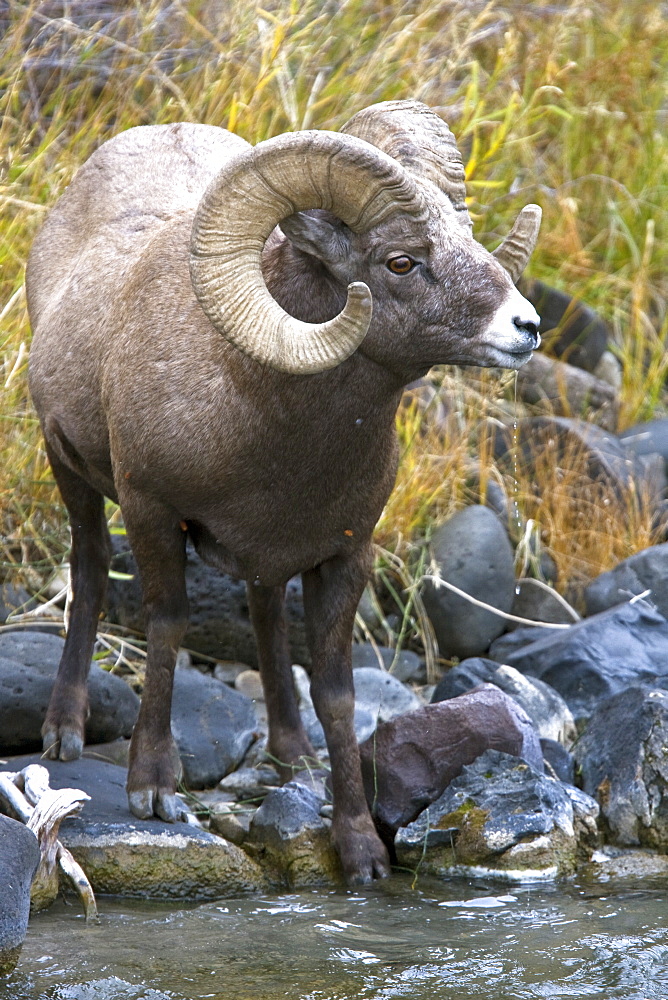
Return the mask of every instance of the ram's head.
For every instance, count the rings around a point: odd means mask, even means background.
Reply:
[[[527,205],[508,236],[492,255],[473,239],[466,203],[462,161],[450,129],[436,114],[420,102],[400,101],[375,105],[357,114],[339,133],[308,131],[283,135],[238,153],[209,186],[197,212],[191,246],[191,276],[197,297],[213,324],[238,348],[266,365],[291,373],[320,372],[339,364],[357,350],[407,380],[440,362],[519,368],[539,344],[538,315],[514,286],[531,255],[540,225],[540,208]],[[268,238],[278,223],[289,241],[338,292],[340,312],[321,324],[306,323],[285,312],[268,291],[262,274],[261,255]]]

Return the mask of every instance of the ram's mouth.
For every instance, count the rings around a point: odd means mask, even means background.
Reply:
[[[497,367],[512,370],[518,370],[530,360],[533,354],[533,348],[523,349],[516,349],[500,348],[495,345],[485,345],[484,356],[474,363],[482,367]]]

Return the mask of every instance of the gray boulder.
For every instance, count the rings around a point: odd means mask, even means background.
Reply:
[[[488,748],[498,749],[521,757],[541,772],[543,767],[541,750],[538,737],[527,715],[514,700],[492,685],[484,685],[474,691],[400,716],[389,722],[380,724],[373,737],[360,746],[363,779],[367,798],[380,834],[390,848],[397,829],[413,821],[419,813],[439,797],[447,786],[461,771],[464,765],[471,763]]]
[[[8,754],[41,748],[41,729],[65,641],[58,636],[35,632],[15,631],[0,634],[0,753]],[[123,680],[92,664],[88,682],[90,714],[86,724],[86,744],[106,743],[130,735],[138,714],[139,698]]]
[[[512,615],[532,621],[559,624],[572,624],[576,619],[569,612],[554,590],[546,586],[539,581],[531,578],[523,578],[517,581],[515,596],[512,608]],[[509,632],[523,626],[518,623],[510,621],[506,624]]]
[[[412,867],[423,861],[427,871],[436,874],[464,868],[472,869],[480,874],[501,871],[507,876],[525,877],[549,877],[572,872],[578,863],[590,855],[595,842],[597,806],[595,802],[583,793],[535,770],[527,762],[496,750],[487,750],[456,777],[442,795],[411,824],[399,831],[395,842],[399,863]]]
[[[278,877],[292,887],[341,880],[341,866],[331,841],[330,824],[321,816],[322,798],[302,782],[292,781],[279,788],[271,789],[251,819],[247,848],[259,861],[273,869]]]
[[[668,699],[667,691],[635,686],[621,692],[599,704],[574,750],[576,759],[581,768],[584,790],[598,800],[611,839],[619,845],[644,845],[668,853]]]
[[[587,616],[596,614],[616,605],[627,602],[634,597],[650,589],[647,601],[657,607],[663,616],[668,618],[668,542],[645,549],[636,553],[622,562],[613,569],[598,576],[586,587],[584,593]]]
[[[588,718],[601,701],[634,685],[643,684],[668,689],[668,621],[656,610],[644,602],[618,606],[578,622],[566,630],[554,632],[545,630],[519,630],[510,637],[515,641],[523,639],[525,644],[509,652],[505,643],[495,643],[490,650],[490,656],[514,667],[522,673],[542,680],[558,691],[566,702],[577,722]]]
[[[31,830],[16,820],[0,815],[0,934],[0,977],[11,973],[17,964],[27,928],[30,908],[30,889],[40,858],[40,852],[37,839]]]
[[[573,717],[564,700],[551,686],[537,679],[525,676],[515,669],[484,658],[472,658],[464,661],[447,672],[436,687],[431,700],[433,704],[459,695],[483,683],[493,684],[514,699],[526,712],[540,737],[557,741],[569,745],[574,740],[576,733]]]
[[[251,700],[220,681],[193,669],[175,670],[172,706],[172,729],[181,761],[186,786],[192,790],[212,787],[240,763],[258,734],[258,724]]]
[[[301,710],[301,718],[308,737],[314,749],[326,753],[327,747],[324,731],[313,707],[308,707]],[[356,705],[353,719],[355,734],[358,743],[368,739],[374,732],[379,718],[365,707]]]
[[[58,836],[86,872],[94,892],[125,896],[207,900],[266,887],[266,880],[258,867],[241,849],[202,829],[197,825],[181,822],[170,824],[157,819],[139,820],[129,812],[125,787],[126,769],[90,759],[81,759],[69,762],[45,760],[36,755],[13,758],[0,766],[0,770],[18,771],[30,763],[40,763],[49,770],[51,788],[82,788],[91,798],[80,815],[61,822]]]
[[[512,608],[515,591],[514,561],[512,548],[505,529],[497,517],[485,506],[472,506],[460,511],[436,529],[431,540],[431,551],[434,563],[441,577],[472,596],[506,613]],[[473,604],[444,587],[427,581],[423,593],[424,604],[435,631],[441,653],[444,658],[475,656],[486,652],[491,642],[505,630],[504,618]]]

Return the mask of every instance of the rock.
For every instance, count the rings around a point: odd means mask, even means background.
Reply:
[[[172,731],[177,745],[187,787],[194,789],[211,787],[236,767],[242,760],[257,734],[257,721],[251,700],[214,678],[192,671],[175,671],[172,707]]]
[[[272,789],[254,815],[250,825],[248,847],[258,859],[269,865],[292,887],[314,884],[341,879],[340,862],[331,842],[330,825],[320,816],[321,798],[305,785],[292,781],[280,788]]]
[[[221,790],[233,794],[237,800],[253,800],[265,797],[270,788],[280,785],[280,779],[275,769],[269,766],[258,768],[243,768],[233,772],[221,780],[219,786]]]
[[[629,493],[634,493],[638,504],[645,510],[648,504],[652,510],[660,503],[660,484],[650,475],[642,462],[619,442],[616,436],[593,424],[582,420],[556,416],[520,419],[517,424],[517,446],[523,463],[528,471],[535,467],[545,468],[548,464],[567,468],[600,484],[628,502]],[[495,457],[499,459],[510,450],[511,444],[508,435],[496,434],[494,443]]]
[[[483,685],[479,689],[449,700],[427,706],[379,725],[373,737],[360,746],[363,779],[367,798],[379,832],[390,847],[397,829],[413,821],[419,813],[438,798],[463,767],[489,748],[501,750],[521,757],[542,772],[542,754],[537,735],[527,715],[513,699],[491,685]]]
[[[623,383],[623,368],[618,358],[609,350],[605,350],[601,356],[592,373],[597,379],[608,384],[614,389],[617,394],[621,394]]]
[[[215,811],[210,815],[209,827],[210,831],[239,846],[245,842],[248,838],[253,811],[236,812],[228,811],[229,812]]]
[[[556,360],[541,352],[536,354],[517,372],[517,394],[522,401],[547,414],[569,417],[573,414],[578,417],[587,419],[608,431],[615,431],[618,423],[620,404],[619,394],[612,386],[579,367]]]
[[[301,718],[308,737],[315,750],[327,752],[327,747],[323,729],[314,708],[306,708],[301,710]],[[356,738],[359,744],[369,738],[375,730],[378,720],[377,714],[369,711],[367,707],[360,707],[356,705],[354,712],[354,726]]]
[[[233,661],[224,661],[216,664],[214,670],[214,678],[229,685],[234,686],[238,676],[249,669],[248,664],[245,664]]]
[[[0,634],[0,753],[8,754],[42,748],[41,729],[65,641],[58,636],[26,631],[15,631]],[[88,682],[90,714],[86,724],[86,744],[106,743],[130,735],[138,714],[139,698],[123,680],[92,664]]]
[[[257,654],[254,635],[249,616],[245,583],[226,575],[204,563],[188,543],[186,570],[186,583],[190,609],[189,626],[184,643],[191,650],[222,660],[237,660],[257,667]],[[107,593],[108,613],[110,620],[132,628],[143,630],[141,591],[136,565],[125,538],[116,536],[113,540],[117,551],[112,563],[112,568],[134,575],[131,580],[109,580]],[[300,578],[295,578],[288,583],[286,590],[286,611],[289,638],[294,662],[310,664],[310,657],[305,638],[303,609]]]
[[[428,873],[439,874],[467,869],[479,874],[501,872],[507,877],[551,877],[572,872],[578,862],[592,853],[596,831],[596,803],[583,794],[535,770],[525,761],[497,750],[487,750],[472,763],[464,767],[460,776],[454,779],[442,795],[412,823],[398,832],[396,840],[397,857],[401,864],[411,868],[423,863]]]
[[[547,684],[535,678],[526,677],[515,669],[484,658],[473,658],[464,661],[447,672],[437,686],[432,697],[432,704],[455,697],[483,683],[493,684],[514,699],[526,712],[539,736],[555,740],[568,745],[575,739],[576,731],[572,715],[562,697]]]
[[[362,743],[372,735],[379,721],[385,721],[418,708],[422,705],[421,699],[401,683],[395,676],[375,667],[365,667],[359,666],[353,672],[355,695],[354,727],[358,743]],[[327,749],[324,732],[312,705],[309,692],[308,701],[302,696],[302,704],[306,704],[301,713],[305,728],[313,746],[317,750]],[[298,685],[303,685],[304,681],[300,673],[297,673]]]
[[[564,607],[564,602],[554,590],[540,581],[530,578],[523,578],[517,581],[514,601],[511,610],[512,614],[529,620],[557,624],[571,624],[578,619]],[[516,630],[521,625],[508,620],[507,625],[508,631]]]
[[[587,615],[591,616],[616,605],[627,602],[634,597],[650,589],[647,601],[656,607],[664,617],[668,618],[668,543],[663,543],[643,550],[634,554],[609,571],[601,574],[585,588],[584,595]]]
[[[634,685],[599,704],[575,748],[575,758],[581,769],[584,790],[597,799],[611,839],[619,845],[643,845],[668,853],[668,733],[668,692]]]
[[[565,292],[551,287],[539,280],[523,277],[520,284],[522,292],[536,308],[541,318],[540,331],[545,343],[557,357],[588,372],[594,371],[609,343],[610,335],[608,326],[593,309]]]
[[[613,880],[618,883],[620,879],[627,879],[633,883],[633,891],[637,888],[636,881],[640,878],[653,878],[668,875],[668,857],[647,849],[642,850],[616,847],[612,845],[604,845],[595,851],[588,866],[585,870],[587,878],[594,878],[602,882]]]
[[[92,797],[78,817],[66,819],[60,826],[59,839],[72,853],[87,875],[95,892],[129,896],[198,900],[212,899],[266,887],[266,880],[257,865],[239,848],[189,823],[168,824],[157,819],[139,821],[129,813],[125,788],[125,772],[116,766],[86,759],[67,762],[42,760],[37,755],[11,759],[0,769],[17,771],[30,763],[40,763],[49,769],[51,788],[76,787],[85,791]]]
[[[381,646],[373,646],[368,643],[354,643],[352,647],[352,665],[354,670],[361,668],[370,668],[383,669],[403,683],[410,682],[421,684],[426,682],[426,670],[424,662],[417,654],[410,650],[397,650]]]
[[[353,673],[356,706],[367,711],[383,722],[387,721],[399,715],[418,709],[422,704],[419,698],[396,677],[389,673],[369,667],[358,667]]]
[[[540,742],[543,758],[547,773],[572,786],[575,782],[575,762],[573,754],[561,743],[555,740],[541,737]]]
[[[566,630],[551,633],[541,629],[538,637],[512,652],[498,651],[495,643],[489,654],[496,659],[501,655],[505,663],[513,666],[522,673],[541,679],[557,690],[566,702],[576,721],[587,719],[600,701],[634,685],[645,684],[668,689],[668,621],[657,611],[640,600],[634,604],[620,605],[575,624]],[[517,637],[522,629],[512,634]]]
[[[239,673],[234,682],[235,690],[252,700],[260,701],[264,702],[264,691],[259,671],[252,669],[248,669]]]
[[[632,451],[639,456],[658,454],[663,460],[666,472],[668,475],[668,418],[661,418],[631,427],[619,433],[618,437],[624,447]]]
[[[515,583],[513,552],[505,529],[496,516],[485,506],[472,506],[462,510],[436,529],[431,540],[431,549],[435,565],[443,579],[457,586],[468,594],[508,613],[513,604]],[[490,644],[506,627],[502,617],[474,605],[443,587],[427,581],[423,594],[424,604],[435,631],[441,654],[444,658],[474,656],[486,652]]]
[[[30,610],[36,606],[35,600],[22,588],[5,583],[0,586],[0,623],[5,623],[9,615],[15,612],[22,612]]]
[[[0,814],[0,922],[0,977],[12,972],[18,961],[27,929],[30,907],[30,888],[41,857],[37,839],[30,829],[15,820]]]

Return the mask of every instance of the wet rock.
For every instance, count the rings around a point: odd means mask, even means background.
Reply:
[[[257,735],[257,721],[251,700],[214,678],[192,670],[175,671],[172,707],[172,731],[179,751],[185,782],[188,788],[199,789],[213,786],[240,763]]]
[[[556,592],[539,581],[531,578],[523,578],[516,583],[515,597],[511,611],[513,615],[532,621],[560,624],[571,624],[578,619],[564,606],[563,601]],[[508,620],[507,625],[508,631],[516,630],[521,625]]]
[[[598,800],[611,839],[619,845],[644,845],[668,853],[668,712],[668,695],[666,691],[637,686],[621,692],[601,703],[593,714],[575,749],[576,760],[581,769],[584,789]]]
[[[0,814],[0,977],[11,973],[17,964],[27,929],[30,907],[30,889],[40,858],[40,852],[36,836],[25,825]]]
[[[615,431],[618,423],[620,400],[619,394],[612,386],[579,367],[556,360],[541,352],[536,354],[517,372],[517,389],[518,397],[541,412],[563,416],[575,415],[582,418],[586,417],[607,431]]]
[[[49,769],[51,788],[76,787],[85,791],[92,797],[79,816],[66,819],[60,826],[59,837],[85,871],[95,892],[129,896],[205,900],[266,887],[266,880],[257,865],[239,848],[189,823],[168,824],[156,819],[139,821],[128,810],[124,770],[116,766],[86,759],[67,762],[42,760],[36,755],[11,759],[0,769],[16,771],[31,763],[40,763]]]
[[[59,636],[26,631],[16,631],[0,634],[0,753],[14,753],[41,748],[42,743],[40,732],[65,642]],[[91,665],[88,683],[90,714],[86,724],[86,744],[106,743],[130,735],[138,714],[139,698],[123,680],[104,671],[95,664]]]
[[[613,845],[604,845],[595,851],[588,866],[584,869],[583,873],[602,882],[607,882],[613,879],[617,883],[621,879],[635,880],[649,877],[664,876],[668,875],[668,857],[648,849],[642,850],[638,849],[620,848]]]
[[[483,873],[501,872],[508,877],[549,877],[572,872],[579,861],[591,854],[596,836],[596,803],[581,792],[535,770],[522,759],[495,750],[487,750],[456,777],[442,795],[411,824],[399,831],[395,842],[398,860],[409,868],[423,863],[427,872],[440,874],[464,868]]]
[[[529,643],[511,652],[495,643],[489,654],[514,667],[524,674],[541,679],[557,690],[566,702],[576,721],[587,719],[602,700],[639,683],[668,689],[668,622],[658,611],[641,601],[634,604],[620,605],[575,624],[567,630],[546,633],[545,629],[531,642],[536,630],[525,631],[524,637]],[[515,638],[524,630],[518,630],[511,635]]]
[[[189,543],[187,544],[186,583],[190,609],[189,626],[184,643],[189,649],[222,660],[236,660],[257,667],[257,654],[254,635],[249,616],[245,583],[222,573],[203,562]],[[114,538],[116,553],[112,565],[114,569],[134,575],[132,580],[110,580],[107,593],[108,612],[110,620],[134,628],[143,629],[141,593],[136,565],[125,539]],[[304,628],[304,618],[300,578],[295,578],[288,583],[286,590],[286,610],[289,638],[294,662],[310,663]]]
[[[466,764],[470,764],[487,749],[492,748],[520,756],[540,772],[543,766],[540,743],[529,718],[515,701],[496,687],[485,685],[478,689],[449,700],[427,706],[379,725],[373,737],[360,746],[363,779],[367,798],[381,835],[389,846],[398,828],[412,822],[420,812],[437,799]]]
[[[324,881],[341,880],[340,863],[332,844],[329,823],[320,816],[322,799],[311,789],[300,783],[292,781],[280,788],[271,790],[253,816],[250,826],[248,848],[257,859],[270,866],[291,887],[320,883]]]
[[[562,697],[547,684],[535,678],[526,677],[515,669],[484,658],[472,658],[464,661],[447,672],[436,687],[432,699],[432,704],[456,697],[482,683],[493,684],[514,699],[526,712],[539,736],[555,740],[570,745],[576,735],[575,724],[571,713]]]
[[[513,552],[505,529],[496,516],[485,506],[472,506],[460,511],[438,528],[432,536],[431,549],[435,566],[443,579],[455,585],[468,594],[508,613],[513,605],[515,582]],[[444,658],[474,656],[486,652],[490,644],[505,629],[505,622],[500,616],[476,606],[442,586],[427,581],[423,594],[424,604],[435,631],[441,653]]]
[[[591,616],[619,604],[627,602],[634,597],[650,589],[647,601],[658,609],[664,617],[668,618],[668,543],[663,543],[643,550],[634,554],[609,571],[601,574],[586,587],[584,593],[587,615]]]

